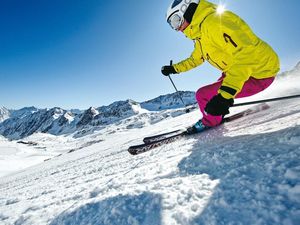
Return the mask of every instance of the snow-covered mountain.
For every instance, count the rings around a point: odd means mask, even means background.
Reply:
[[[65,112],[65,111],[59,108],[54,108],[49,110],[48,109],[44,109],[19,117],[13,117],[5,120],[0,126],[0,134],[6,137],[13,139],[17,139],[28,136],[36,132],[51,132],[54,126],[57,125],[61,126],[65,123],[60,124],[61,119]]]
[[[131,100],[113,103],[107,108],[90,108],[83,112],[76,113],[58,108],[40,110],[24,117],[32,129],[36,126],[38,131],[18,141],[10,141],[0,136],[0,224],[7,225],[13,224],[68,225],[78,224],[125,225],[209,225],[213,224],[298,225],[300,220],[300,109],[299,99],[268,103],[270,108],[225,124],[198,135],[183,138],[135,157],[127,153],[127,148],[132,145],[141,144],[143,137],[185,127],[197,121],[201,115],[198,109],[187,114],[183,108],[152,111],[159,105],[138,103]],[[236,101],[247,101],[288,95],[291,91],[300,93],[300,73],[295,71],[276,80],[268,90],[256,96]],[[231,109],[232,114],[246,108],[240,107]],[[19,123],[20,129],[18,135],[22,136],[23,124]],[[58,131],[67,135],[51,135]],[[36,121],[28,119],[35,116]],[[20,122],[16,118],[12,123]]]
[[[4,107],[0,107],[0,123],[9,118],[10,116],[10,111]]]
[[[297,77],[297,75],[300,76],[300,62],[298,62],[294,68],[292,70],[283,72],[278,75],[280,77],[286,77],[291,75],[294,76],[296,75]]]
[[[154,99],[141,103],[141,107],[146,109],[150,111],[157,111],[161,110],[179,108],[184,106],[180,98],[184,101],[184,104],[189,105],[195,104],[195,92],[188,91],[182,92],[184,91],[178,91],[180,92],[176,93],[160,96]]]
[[[11,114],[10,117],[17,118],[23,118],[36,112],[40,110],[32,106],[30,107],[25,107],[18,110],[11,110]]]
[[[25,107],[21,109],[17,110],[10,110],[4,107],[0,107],[0,123],[7,119],[12,118],[23,118],[29,115],[38,111],[38,109],[34,107]]]
[[[141,103],[136,102],[132,100],[120,101],[115,102],[107,106],[102,106],[98,108],[91,107],[88,109],[82,112],[78,110],[65,110],[57,107],[50,109],[38,109],[33,107],[29,107],[18,110],[8,110],[2,107],[0,117],[3,122],[0,125],[0,134],[11,139],[20,139],[31,135],[36,132],[48,133],[55,135],[67,134],[74,133],[79,134],[87,133],[87,129],[90,132],[97,129],[101,129],[103,126],[114,123],[133,116],[149,112],[150,111],[155,111],[179,108],[183,106],[177,93],[175,93],[166,95]],[[185,102],[189,105],[195,103],[194,94],[193,92],[180,92]]]

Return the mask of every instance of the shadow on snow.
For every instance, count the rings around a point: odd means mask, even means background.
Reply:
[[[85,225],[89,224],[98,225],[131,225],[135,224],[152,225],[161,225],[161,199],[160,195],[146,192],[136,196],[130,195],[120,195],[110,198],[104,200],[99,202],[93,203],[89,203],[78,208],[70,212],[66,212],[61,214],[50,223],[50,225]]]
[[[200,140],[193,147],[191,155],[182,160],[178,165],[181,175],[185,176],[199,174],[208,174],[211,179],[218,179],[220,183],[216,188],[206,207],[199,216],[194,219],[190,224],[283,224],[299,224],[300,216],[300,126],[298,126],[274,132],[264,134],[227,137],[222,136],[221,127],[214,132],[209,132],[199,138]]]

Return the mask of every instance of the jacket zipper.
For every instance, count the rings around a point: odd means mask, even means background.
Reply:
[[[211,62],[215,65],[221,70],[223,71],[224,70],[218,63],[211,59],[211,58],[208,53],[206,54],[207,60]],[[204,58],[204,54],[201,41],[200,40],[202,39],[197,39],[197,41],[199,41],[201,49],[202,54],[202,58]],[[227,66],[227,65],[224,61],[223,63]]]
[[[207,55],[207,60],[211,62],[215,65],[220,69],[223,71],[224,70],[218,63],[213,60],[212,59],[207,52],[206,57]]]

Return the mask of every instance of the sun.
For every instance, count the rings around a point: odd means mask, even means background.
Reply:
[[[222,15],[220,14],[224,13],[225,9],[226,11],[225,5],[221,4],[219,4],[216,11],[218,13],[216,14]]]

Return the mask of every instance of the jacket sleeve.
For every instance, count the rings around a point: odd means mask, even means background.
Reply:
[[[190,57],[178,63],[173,65],[173,66],[177,73],[185,72],[194,68],[200,65],[204,62],[204,59],[202,55],[201,49],[201,45],[199,41],[195,40],[194,45],[194,49]]]

